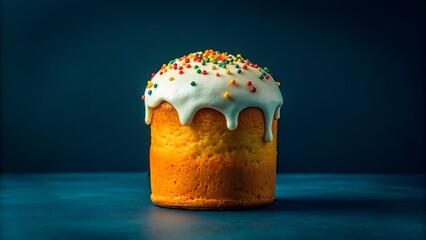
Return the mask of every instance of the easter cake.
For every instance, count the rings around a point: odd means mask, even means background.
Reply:
[[[158,71],[152,74],[142,97],[145,104],[145,122],[151,126],[150,162],[151,199],[156,205],[173,208],[198,209],[232,209],[252,207],[271,203],[275,196],[277,125],[283,100],[279,87],[280,83],[275,81],[267,67],[262,68],[241,56],[212,50],[206,50],[188,54],[162,65]]]

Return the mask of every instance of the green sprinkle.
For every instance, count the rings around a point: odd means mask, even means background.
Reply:
[[[239,65],[237,64],[235,64],[235,68],[239,68]]]
[[[208,58],[207,57],[205,61],[207,62],[210,62],[210,59]]]
[[[158,84],[154,83],[156,84],[153,84],[153,87],[156,88],[158,87]]]
[[[237,73],[240,74],[241,72],[240,68],[239,70],[238,68]]]
[[[191,83],[191,86],[196,86],[196,83],[193,81],[191,81],[190,85]]]
[[[226,60],[225,63],[228,64],[229,64],[229,60]]]
[[[202,63],[202,65],[206,65],[206,62],[204,60],[200,63]]]
[[[213,62],[215,64],[217,64],[217,60],[215,58]]]
[[[262,74],[259,76],[259,79],[263,80],[263,78],[264,78]]]
[[[263,67],[264,71],[266,71],[268,74],[270,71],[268,67],[264,67],[264,69]]]
[[[194,65],[194,69],[198,69],[198,65]]]
[[[197,73],[201,73],[201,69],[197,69]]]

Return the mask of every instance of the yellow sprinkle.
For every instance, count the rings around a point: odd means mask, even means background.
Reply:
[[[182,66],[185,66],[187,64],[184,60],[182,63]]]
[[[239,62],[243,62],[242,61],[239,57],[237,61]]]
[[[230,65],[234,65],[234,63],[232,62],[229,63]]]
[[[216,70],[216,66],[214,65],[212,65],[211,68],[212,70]]]
[[[230,96],[229,92],[225,92],[223,96],[226,98],[229,98]]]
[[[276,85],[279,86],[280,86],[280,82],[276,82]]]
[[[163,72],[166,73],[167,72],[167,68],[163,69]]]
[[[242,58],[241,54],[237,54],[238,59],[239,58]]]
[[[147,83],[147,88],[151,88],[153,84],[151,83],[153,82],[149,81]]]
[[[194,58],[193,57],[193,54],[189,54],[188,57],[190,59]]]
[[[172,81],[175,79],[172,77],[170,77],[169,80]]]
[[[260,72],[261,72],[261,68],[259,66],[257,70]]]
[[[163,64],[161,68],[162,69],[166,68],[167,65],[165,64]]]
[[[209,58],[210,62],[213,62],[214,60],[214,58]]]
[[[168,68],[171,69],[174,67],[171,65],[169,65]]]
[[[231,81],[230,79],[230,84],[234,85],[236,82],[235,78],[234,80],[233,78]]]
[[[230,74],[232,73],[228,70],[226,70],[227,75],[228,74]]]

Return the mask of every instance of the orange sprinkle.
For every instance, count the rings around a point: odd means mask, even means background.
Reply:
[[[233,78],[231,81],[230,79],[230,84],[234,85],[236,82],[235,78],[234,80]]]
[[[229,98],[230,96],[229,92],[225,92],[223,96],[226,98]]]

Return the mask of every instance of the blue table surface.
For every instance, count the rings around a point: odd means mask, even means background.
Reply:
[[[190,239],[382,239],[423,239],[425,235],[425,226],[424,203],[425,198],[424,175],[347,175],[325,174],[281,174],[277,176],[276,201],[269,205],[251,210],[229,211],[195,211],[160,208],[152,204],[149,198],[150,192],[148,173],[69,173],[67,174],[2,174],[1,179],[0,204],[1,239]]]

